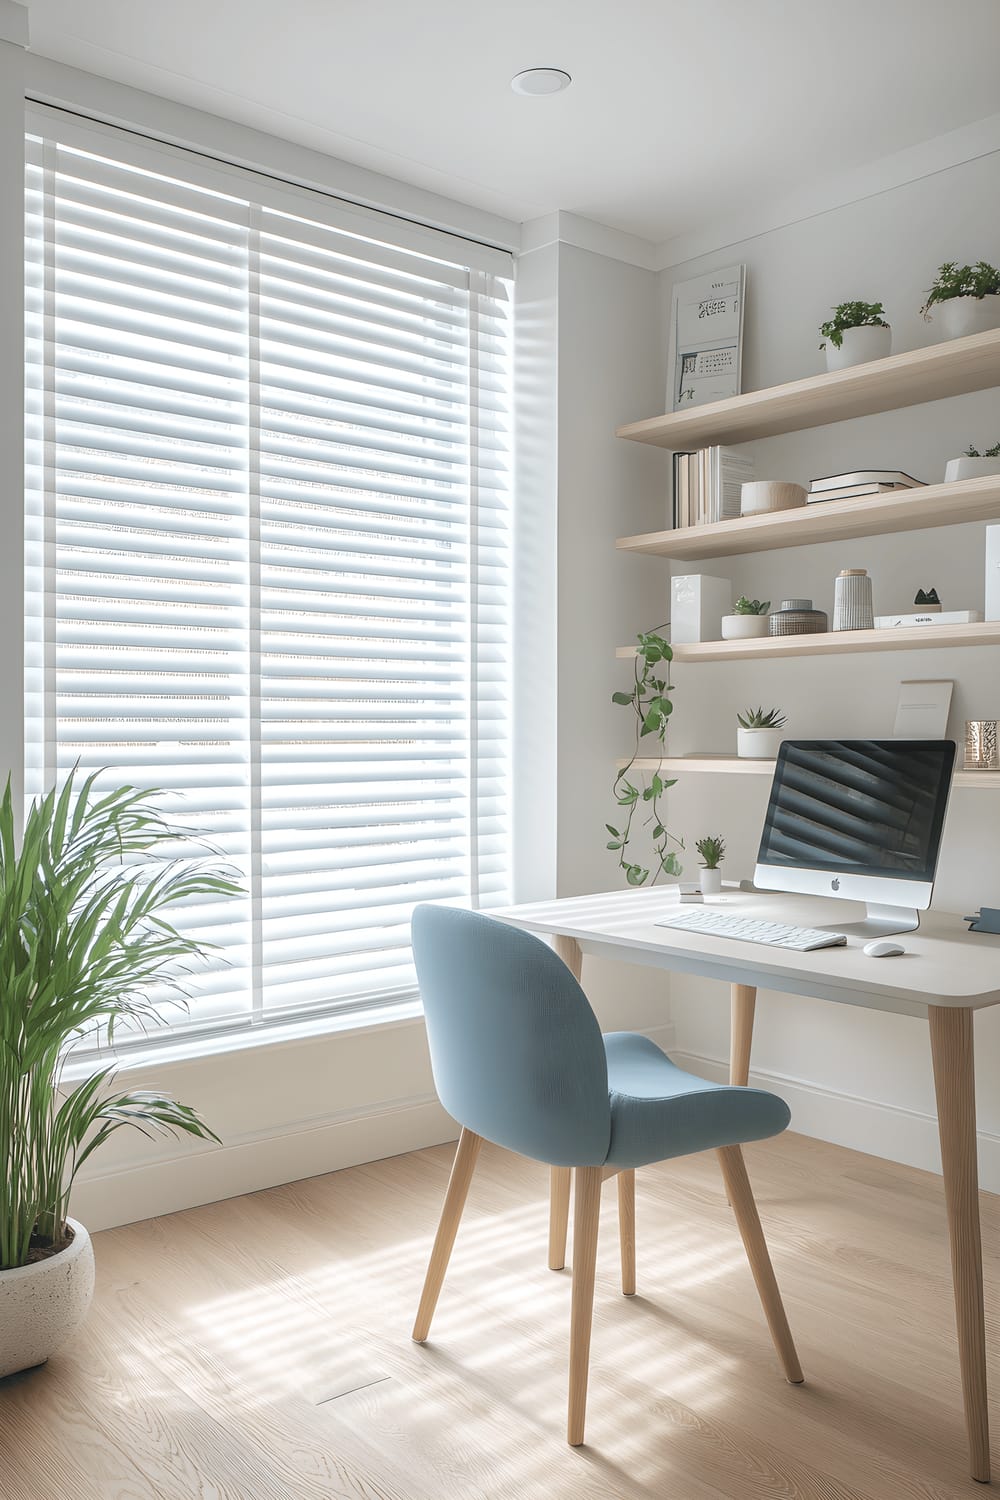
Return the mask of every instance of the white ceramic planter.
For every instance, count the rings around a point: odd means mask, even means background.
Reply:
[[[930,317],[937,325],[942,339],[953,339],[1000,328],[1000,295],[994,294],[982,298],[968,297],[951,298],[932,306]]]
[[[962,456],[948,461],[945,468],[945,483],[1000,474],[1000,457],[991,458]]]
[[[722,869],[701,867],[700,872],[700,887],[703,894],[708,895],[720,894],[722,887]]]
[[[783,735],[782,729],[774,728],[746,728],[739,726],[737,732],[737,753],[739,758],[758,758],[771,759],[776,757]]]
[[[891,353],[891,328],[867,325],[843,330],[841,348],[836,348],[831,340],[827,339],[825,347],[827,370],[831,371],[846,368],[886,357]]]
[[[0,1378],[36,1366],[46,1361],[83,1322],[92,1300],[95,1276],[93,1246],[86,1229],[77,1221],[69,1219],[75,1237],[68,1246],[57,1254],[34,1264],[0,1271]]]
[[[768,616],[763,615],[732,614],[723,616],[721,622],[722,638],[726,640],[747,639],[764,637],[768,635]]]
[[[807,502],[807,491],[800,485],[790,482],[767,480],[745,482],[741,487],[741,515],[751,515],[804,506]]]

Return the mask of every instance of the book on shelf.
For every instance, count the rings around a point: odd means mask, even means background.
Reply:
[[[908,486],[880,483],[869,483],[867,484],[849,485],[839,488],[807,493],[807,503],[819,503],[834,500],[860,497],[870,495],[906,491],[913,486]]]
[[[736,450],[715,446],[693,452],[675,452],[673,459],[673,524],[676,530],[740,517],[741,485],[753,477],[753,461]]]
[[[876,484],[894,487],[920,487],[923,482],[901,471],[861,470],[817,478],[810,482],[810,492],[816,493],[836,489],[841,490],[848,486]]]

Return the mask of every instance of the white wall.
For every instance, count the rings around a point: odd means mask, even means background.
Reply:
[[[933,341],[936,330],[917,315],[938,264],[945,260],[999,259],[1000,154],[995,153],[672,268],[662,279],[664,327],[672,283],[717,266],[745,260],[748,278],[744,390],[768,386],[822,369],[816,329],[834,303],[854,299],[884,301],[898,351]],[[793,1127],[923,1167],[937,1165],[933,1091],[924,1023],[766,993],[760,1002],[753,1059],[756,1076],[785,1093],[794,1107]],[[676,669],[678,715],[672,727],[674,752],[735,749],[735,711],[746,704],[781,705],[792,735],[891,735],[899,679],[942,676],[956,682],[949,733],[961,740],[965,719],[1000,715],[1000,680],[995,647],[711,665]],[[703,571],[732,578],[734,592],[764,598],[808,595],[832,613],[833,581],[841,567],[868,567],[878,611],[908,608],[917,587],[936,586],[946,607],[983,607],[983,526],[976,524],[705,562]],[[942,479],[944,461],[967,448],[1000,441],[1000,399],[994,390],[751,444],[758,477],[799,480],[855,467],[901,468],[928,482]],[[935,904],[952,912],[1000,902],[1000,794],[957,790],[950,811]],[[690,839],[717,830],[730,841],[729,874],[750,875],[767,796],[766,778],[690,777],[670,797],[673,824]],[[671,991],[678,1049],[699,1069],[718,1075],[729,1049],[725,998],[709,985],[677,979]],[[991,1084],[1000,1063],[1000,1013],[986,1012],[976,1019],[984,1185],[1000,1190],[1000,1098]]]

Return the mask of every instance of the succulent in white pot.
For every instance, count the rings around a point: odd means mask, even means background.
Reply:
[[[881,302],[871,303],[856,301],[841,304],[833,309],[834,317],[821,325],[819,331],[824,341],[819,347],[826,352],[827,370],[832,371],[868,362],[888,356],[891,351],[891,329],[884,317],[885,310]]]
[[[62,786],[33,803],[21,833],[8,780],[0,812],[0,1377],[43,1363],[86,1316],[94,1285],[94,1254],[85,1228],[67,1216],[71,1188],[78,1169],[120,1127],[172,1131],[218,1140],[193,1109],[154,1089],[116,1090],[110,1066],[98,1066],[80,1083],[64,1083],[63,1068],[75,1042],[112,1039],[116,1029],[158,1020],[155,985],[181,993],[177,975],[206,950],[171,924],[172,908],[191,900],[235,895],[239,889],[199,850],[194,858],[170,858],[188,831],[169,827],[151,795],[130,787],[100,788],[100,772],[82,779],[73,771]]]
[[[743,639],[765,637],[768,633],[767,613],[770,607],[770,601],[751,600],[744,596],[740,596],[735,605],[733,614],[722,616],[721,625],[723,639]]]
[[[1000,271],[985,261],[979,261],[971,265],[942,264],[920,312],[926,321],[931,321],[932,315],[940,328],[942,339],[959,338],[1000,328]]]
[[[948,460],[945,469],[945,483],[1000,474],[1000,442],[980,452],[976,447],[970,445],[963,456]]]
[[[776,758],[782,737],[782,729],[787,719],[777,707],[766,711],[761,707],[749,708],[738,714],[737,751],[739,758]]]
[[[720,867],[725,855],[725,840],[720,836],[705,836],[695,842],[695,849],[701,857],[700,886],[703,895],[718,894],[722,888],[722,876]]]

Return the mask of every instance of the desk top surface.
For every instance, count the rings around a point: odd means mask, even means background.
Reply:
[[[1000,1003],[1000,936],[968,932],[960,916],[932,911],[921,914],[920,929],[895,938],[906,951],[902,956],[875,959],[863,954],[864,938],[849,936],[847,946],[800,952],[730,938],[656,926],[657,919],[680,908],[676,886],[603,893],[504,908],[488,914],[541,934],[560,934],[577,939],[583,951],[677,971],[906,1014],[922,1015],[928,1005],[983,1007]],[[746,892],[727,886],[719,896],[705,898],[705,907],[739,915],[805,926],[841,927],[864,917],[862,904],[818,897],[764,892]]]

